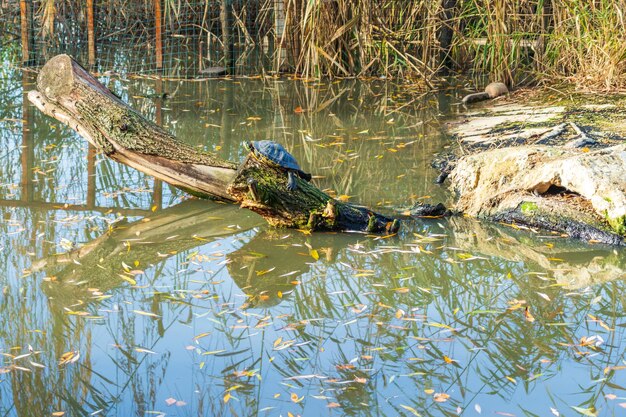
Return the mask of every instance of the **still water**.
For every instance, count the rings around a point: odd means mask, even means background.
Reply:
[[[33,75],[6,66],[0,69],[0,209],[2,218],[0,240],[0,414],[8,416],[249,416],[576,415],[622,415],[626,412],[625,257],[622,251],[463,218],[408,221],[398,236],[380,238],[358,234],[313,234],[268,228],[260,217],[231,205],[190,199],[184,193],[97,154],[84,140],[26,103],[24,93],[33,88]],[[315,177],[315,185],[340,198],[368,205],[388,213],[416,202],[449,200],[449,191],[432,183],[437,174],[429,165],[433,154],[455,144],[442,134],[441,121],[459,111],[455,91],[426,95],[384,80],[324,82],[248,79],[195,82],[105,78],[100,79],[132,106],[188,142],[236,161],[244,157],[242,141],[272,138],[284,144]],[[166,91],[169,99],[153,98]]]

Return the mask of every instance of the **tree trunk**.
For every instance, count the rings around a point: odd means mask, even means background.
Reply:
[[[271,225],[316,230],[353,230],[374,233],[396,233],[399,227],[399,221],[373,212],[365,208],[343,203],[333,199],[306,181],[298,179],[298,188],[294,191],[287,191],[287,173],[282,169],[264,164],[256,159],[248,157],[238,169],[235,163],[223,160],[211,153],[194,148],[181,141],[155,124],[145,119],[115,96],[82,67],[66,54],[53,57],[42,69],[37,80],[37,90],[30,92],[28,96],[30,101],[46,114],[70,126],[109,157],[173,185],[197,196],[233,201],[263,216]]]

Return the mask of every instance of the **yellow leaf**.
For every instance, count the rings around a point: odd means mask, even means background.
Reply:
[[[200,334],[199,334],[194,337],[193,338],[194,342],[196,340],[198,340],[211,334],[210,332],[205,332]]]
[[[138,310],[132,310],[135,314],[142,315],[155,318],[161,317],[159,315],[152,313],[144,311]]]
[[[77,351],[70,351],[63,354],[59,360],[59,364],[60,366],[76,362],[80,357],[80,353],[76,350]]]
[[[266,274],[274,270],[276,268],[274,267],[271,268],[267,270],[256,271],[257,276],[261,276]]]
[[[311,250],[310,251],[310,255],[316,260],[320,259],[319,258],[319,254],[317,250],[313,249]]]
[[[418,417],[422,417],[421,416],[415,409],[411,407],[406,405],[400,404],[401,407],[410,412],[414,415]]]
[[[229,392],[227,392],[226,395],[224,395],[223,399],[224,403],[228,403],[228,402],[231,398],[231,393]]]
[[[52,416],[56,417],[60,417],[64,415],[66,413],[63,411],[56,411],[58,412],[54,412],[53,411]]]
[[[446,402],[450,396],[448,394],[444,393],[436,393],[433,398],[435,402],[440,402],[438,403]]]
[[[292,393],[290,397],[292,402],[297,403],[301,402],[304,398],[304,396],[300,397],[295,393]]]

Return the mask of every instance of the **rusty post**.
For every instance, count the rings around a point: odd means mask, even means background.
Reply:
[[[163,125],[163,114],[162,110],[163,104],[163,83],[160,78],[156,80],[155,90],[158,97],[155,100],[155,123],[162,127]],[[154,186],[152,196],[152,207],[158,209],[162,209],[163,201],[163,182],[155,178],[154,181]]]
[[[25,202],[29,202],[33,201],[33,195],[32,190],[33,184],[31,178],[33,174],[34,161],[33,128],[33,117],[32,108],[27,97],[28,92],[33,89],[35,83],[33,74],[28,71],[22,71],[22,78],[23,97],[22,102],[22,135],[21,158],[21,200]]]
[[[94,0],[87,0],[87,13],[88,35],[88,61],[90,66],[94,66],[96,62],[95,36],[94,23]]]
[[[30,7],[27,0],[20,0],[21,29],[22,56],[22,62],[27,65],[30,61],[30,28],[31,24],[30,19]]]
[[[92,208],[96,206],[96,157],[97,151],[96,147],[89,143],[88,149],[87,162],[87,194],[86,205],[88,208]]]
[[[163,69],[163,57],[162,22],[162,0],[154,0],[155,16],[156,46],[155,44],[156,52],[156,65],[157,69]]]

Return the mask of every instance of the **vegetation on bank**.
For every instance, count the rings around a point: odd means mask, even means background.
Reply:
[[[626,88],[626,26],[624,19],[626,0],[414,0],[144,0],[137,2],[117,0],[95,0],[96,40],[100,42],[133,39],[154,53],[155,23],[154,17],[155,3],[162,4],[164,39],[177,39],[182,41],[171,53],[193,49],[199,60],[208,60],[213,45],[222,50],[222,56],[209,58],[222,65],[232,52],[232,65],[244,65],[252,55],[264,55],[259,61],[264,70],[287,70],[306,77],[331,76],[404,76],[430,82],[446,71],[488,75],[491,80],[504,81],[510,85],[565,80],[587,89],[616,91]],[[39,0],[32,2],[34,36],[37,42],[77,44],[86,39],[87,19],[83,0]],[[18,29],[20,23],[18,1],[0,6],[0,20],[11,20]]]

